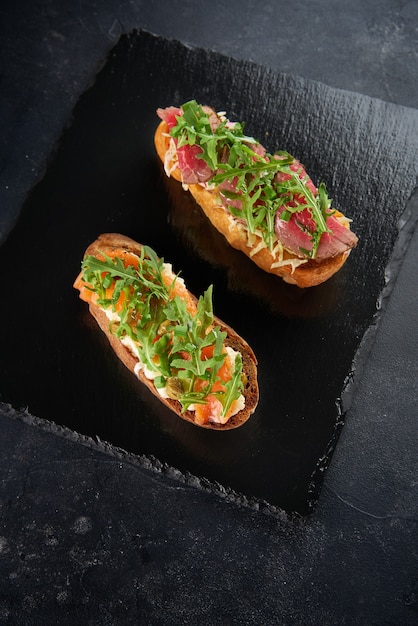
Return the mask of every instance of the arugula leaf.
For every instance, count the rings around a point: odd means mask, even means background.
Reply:
[[[326,218],[333,213],[330,210],[331,202],[327,194],[325,184],[321,183],[318,188],[318,194],[314,195],[307,183],[310,179],[307,175],[301,180],[301,168],[297,173],[289,167],[296,161],[288,152],[280,151],[262,156],[252,149],[258,144],[257,140],[244,134],[244,125],[240,123],[231,124],[226,120],[222,120],[216,129],[212,132],[209,116],[194,99],[183,104],[181,108],[182,114],[176,117],[177,123],[169,132],[177,141],[177,146],[198,145],[201,149],[201,153],[196,155],[207,163],[213,172],[210,182],[217,186],[226,181],[236,180],[237,193],[221,190],[226,199],[241,200],[242,208],[238,209],[227,206],[231,213],[245,221],[250,233],[260,230],[267,246],[272,250],[276,239],[274,224],[276,211],[285,207],[285,219],[290,219],[292,214],[307,209],[310,213],[315,224],[315,231],[311,234],[312,250],[304,251],[306,256],[315,258],[322,234],[329,231],[326,225]],[[292,205],[292,200],[299,195],[303,196],[305,203]],[[287,174],[278,182],[275,178],[278,173]]]
[[[213,287],[209,287],[198,300],[196,314],[190,314],[185,299],[176,294],[177,275],[170,284],[164,274],[164,263],[151,248],[144,246],[138,259],[138,268],[124,263],[121,258],[102,254],[98,257],[90,255],[83,260],[82,267],[83,279],[90,290],[98,294],[98,305],[117,313],[117,320],[110,323],[111,332],[121,339],[127,335],[134,343],[140,361],[150,370],[156,373],[155,384],[158,388],[165,387],[169,396],[179,400],[184,411],[192,404],[206,403],[206,397],[219,377],[218,373],[226,358],[224,347],[226,333],[213,324],[214,319],[212,299]],[[242,365],[239,373],[235,368],[233,378],[225,384],[226,392],[216,392],[223,406],[223,415],[228,410],[232,402],[240,396],[242,387]],[[213,353],[208,357],[207,348]]]
[[[237,353],[235,360],[235,366],[232,378],[228,381],[226,383],[225,399],[223,405],[223,414],[226,415],[236,396],[236,388],[238,388],[242,394],[243,388],[243,384],[241,376],[242,368],[242,357],[240,353]]]

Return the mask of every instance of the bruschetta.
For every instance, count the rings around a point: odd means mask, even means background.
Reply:
[[[359,240],[350,227],[350,220],[340,212],[332,208],[324,182],[316,187],[301,163],[287,152],[278,151],[271,155],[254,137],[244,135],[244,124],[229,121],[225,114],[191,100],[179,107],[170,106],[156,110],[160,120],[154,135],[155,147],[167,175],[176,179],[189,191],[215,228],[226,238],[230,245],[244,253],[262,269],[278,276],[287,282],[304,288],[320,284],[328,279],[342,267]]]
[[[151,248],[117,233],[101,234],[86,250],[80,272],[74,283],[82,300],[88,303],[90,312],[108,339],[115,353],[128,369],[156,396],[180,418],[201,427],[219,430],[228,430],[244,425],[258,404],[257,360],[249,344],[229,326],[213,314],[212,285],[198,299],[190,293],[182,277]]]

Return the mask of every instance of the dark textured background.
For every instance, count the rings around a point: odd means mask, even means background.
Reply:
[[[315,512],[302,524],[246,508],[219,497],[199,481],[180,482],[173,471],[162,467],[160,473],[99,441],[87,440],[29,415],[4,406],[1,417],[2,475],[0,543],[0,622],[24,624],[82,623],[113,624],[138,623],[416,624],[417,620],[416,538],[417,510],[416,475],[418,348],[416,278],[418,240],[415,232],[396,280],[391,281],[382,300],[383,312],[366,343],[371,348]],[[100,3],[29,2],[3,4],[0,9],[1,107],[0,229],[4,240],[33,184],[38,181],[79,97],[92,82],[105,57],[121,33],[137,27],[240,58],[253,60],[276,69],[415,109],[418,105],[417,4],[391,1],[342,3],[329,1],[284,3],[227,2],[106,2]]]

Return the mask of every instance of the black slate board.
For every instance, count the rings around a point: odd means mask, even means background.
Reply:
[[[121,37],[90,90],[81,99],[43,179],[34,189],[24,206],[19,222],[0,250],[0,260],[7,283],[7,306],[1,308],[0,319],[3,331],[0,399],[89,436],[97,436],[133,454],[157,459],[162,463],[242,496],[293,512],[308,514],[314,503],[346,410],[341,398],[354,373],[356,354],[365,332],[374,324],[387,269],[398,235],[398,224],[414,186],[418,167],[418,156],[414,138],[418,129],[417,112],[286,75],[140,32]],[[254,417],[240,430],[224,433],[204,431],[178,420],[144,389],[118,362],[72,287],[85,248],[100,232],[119,231],[153,247],[182,273],[190,289],[198,295],[211,283],[215,285],[215,311],[250,342],[259,359],[260,404]],[[203,217],[181,187],[165,178],[152,146],[157,107],[181,103],[191,97],[228,112],[229,118],[247,121],[246,132],[258,137],[270,150],[284,147],[300,159],[316,182],[323,178],[336,205],[352,218],[361,242],[341,272],[326,284],[307,291],[290,287],[254,267],[243,255],[229,248]]]

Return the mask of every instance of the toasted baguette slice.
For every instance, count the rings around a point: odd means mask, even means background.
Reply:
[[[259,394],[257,378],[257,361],[253,351],[246,341],[241,337],[229,326],[214,315],[214,325],[219,326],[221,330],[227,333],[225,345],[242,354],[244,387],[243,394],[245,401],[244,408],[230,417],[226,423],[210,422],[202,424],[196,422],[194,410],[187,410],[183,412],[179,401],[161,396],[151,379],[147,378],[142,368],[137,368],[139,360],[118,338],[110,329],[111,324],[104,310],[92,302],[89,302],[89,310],[108,340],[115,353],[124,364],[154,395],[180,418],[204,428],[219,430],[230,430],[240,426],[246,422],[257,406]],[[84,257],[91,255],[100,257],[104,255],[115,256],[121,253],[131,253],[140,256],[142,245],[125,236],[113,233],[100,235],[86,250]],[[75,288],[81,290],[85,285],[81,272],[74,283]],[[197,303],[197,298],[188,292],[192,302]]]
[[[261,243],[261,237],[254,235],[249,243],[246,230],[224,207],[216,188],[209,189],[200,184],[188,184],[187,188],[212,224],[226,239],[231,246],[242,252],[263,270],[281,277],[285,282],[304,288],[320,284],[327,280],[341,268],[347,259],[351,250],[347,250],[335,256],[322,261],[308,260],[300,264],[300,259],[284,248],[279,266],[275,265],[278,259],[272,255],[267,247],[262,247],[255,252]],[[170,138],[166,121],[161,121],[155,131],[154,140],[157,153],[163,164],[167,164],[166,158],[170,148]],[[177,181],[182,182],[181,173],[174,161],[169,168],[165,168],[166,173]],[[349,220],[346,225],[349,229]]]

